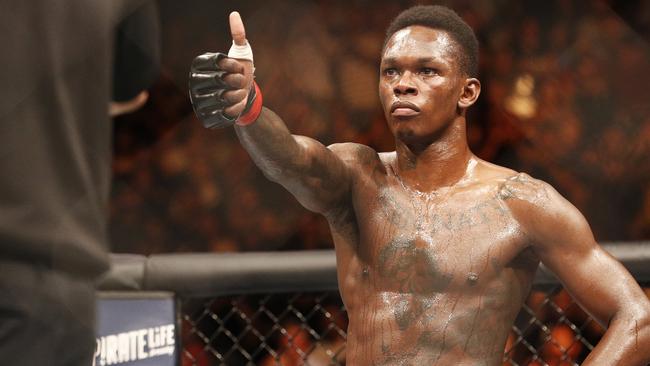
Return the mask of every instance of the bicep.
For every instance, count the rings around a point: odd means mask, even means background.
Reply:
[[[353,174],[352,170],[345,160],[346,150],[336,146],[327,147],[316,140],[303,136],[295,135],[293,136],[299,147],[299,154],[296,165],[300,167],[296,172],[286,172],[278,182],[291,192],[305,208],[318,213],[324,214],[345,204],[351,195],[351,191]]]
[[[572,205],[554,191],[549,198],[549,203],[539,215],[533,232],[534,236],[534,248],[540,259],[558,278],[579,304],[604,326],[621,310],[628,306],[633,306],[644,294],[630,273],[614,258],[596,243],[590,228],[582,214]]]
[[[575,300],[591,315],[605,327],[615,315],[619,311],[643,298],[644,294],[628,271],[614,258],[595,243],[588,249],[574,250],[570,248],[562,250],[555,250],[543,252],[540,258],[545,265],[556,274],[559,279]]]

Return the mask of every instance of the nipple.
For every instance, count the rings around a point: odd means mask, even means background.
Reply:
[[[478,281],[479,277],[477,273],[473,272],[469,272],[467,278],[468,283],[471,285],[475,285]]]

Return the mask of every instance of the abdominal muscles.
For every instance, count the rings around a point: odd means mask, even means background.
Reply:
[[[505,343],[510,327],[521,305],[521,300],[512,298],[506,299],[504,288],[491,288],[487,286],[477,292],[455,292],[420,295],[410,293],[388,292],[379,292],[355,302],[354,308],[348,308],[350,320],[348,331],[347,365],[499,365],[503,356]]]

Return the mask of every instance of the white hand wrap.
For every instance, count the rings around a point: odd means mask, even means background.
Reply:
[[[236,45],[233,40],[233,43],[228,53],[228,57],[237,59],[248,60],[253,62],[253,55],[251,47],[249,42],[247,40],[245,45]]]

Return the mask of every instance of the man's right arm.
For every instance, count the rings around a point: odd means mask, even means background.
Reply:
[[[329,148],[310,138],[291,134],[283,121],[271,110],[261,107],[261,96],[253,83],[253,64],[252,51],[247,41],[243,24],[238,13],[234,12],[230,15],[230,27],[234,45],[229,53],[229,57],[219,54],[206,54],[198,57],[193,64],[190,79],[191,96],[196,113],[206,126],[211,128],[233,125],[242,144],[257,165],[269,179],[282,185],[294,195],[303,206],[312,211],[326,215],[349,202],[353,175],[352,170],[344,160],[354,159],[354,151],[347,144],[335,145]]]
[[[335,145],[329,148],[311,138],[291,134],[279,116],[269,109],[264,108],[257,120],[251,125],[235,127],[237,134],[242,144],[257,165],[264,173],[267,178],[282,185],[294,195],[303,206],[312,211],[325,214],[345,203],[350,196],[353,172],[337,154],[346,155],[351,152],[343,145]]]

